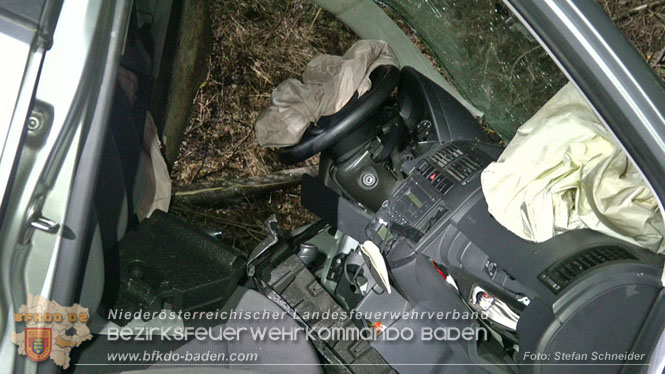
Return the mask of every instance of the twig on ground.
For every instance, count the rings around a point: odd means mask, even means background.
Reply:
[[[262,194],[273,191],[288,188],[299,184],[304,175],[316,175],[317,169],[313,166],[309,166],[277,172],[263,177],[250,177],[230,180],[224,179],[211,183],[194,184],[175,186],[173,197],[173,201],[177,203],[185,203],[197,205],[208,205],[232,202],[240,197],[251,195]]]

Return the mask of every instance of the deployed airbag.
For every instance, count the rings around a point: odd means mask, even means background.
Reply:
[[[281,147],[290,146],[298,143],[309,125],[317,122],[319,118],[336,113],[353,97],[354,93],[363,94],[371,89],[370,73],[377,67],[383,65],[399,66],[394,53],[386,42],[375,40],[359,40],[343,56],[323,55],[316,56],[306,67],[301,81],[294,79],[289,79],[281,83],[272,93],[272,105],[260,114],[255,125],[256,135],[260,146]]]
[[[524,239],[541,242],[568,230],[588,228],[634,243],[658,253],[664,253],[663,238],[665,230],[657,202],[639,172],[598,119],[574,86],[568,83],[529,120],[521,126],[498,160],[487,167],[481,175],[482,188],[491,214],[505,227]]]

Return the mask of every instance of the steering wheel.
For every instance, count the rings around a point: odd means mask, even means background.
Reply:
[[[340,141],[357,129],[388,99],[399,82],[400,72],[399,68],[391,65],[382,65],[373,70],[370,76],[372,87],[370,91],[359,97],[355,96],[341,109],[337,113],[320,118],[316,125],[308,128],[299,143],[290,147],[281,148],[279,152],[280,161],[286,164],[294,164],[305,160],[327,149]]]

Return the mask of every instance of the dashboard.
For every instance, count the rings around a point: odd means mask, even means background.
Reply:
[[[577,230],[558,235],[543,243],[528,242],[518,237],[500,225],[488,212],[480,183],[480,172],[495,158],[496,148],[471,141],[452,141],[434,147],[431,151],[403,165],[408,177],[396,184],[391,196],[371,218],[366,226],[366,234],[382,251],[395,286],[410,306],[431,302],[435,289],[450,288],[448,281],[422,275],[435,268],[442,276],[454,278],[458,302],[446,307],[488,313],[481,323],[499,334],[504,342],[510,342],[522,352],[585,352],[604,345],[607,352],[619,353],[630,351],[644,321],[659,292],[662,259],[646,250],[590,230]],[[609,328],[613,319],[620,319],[624,326],[619,329]],[[517,362],[528,363],[531,358],[515,356]],[[539,372],[549,372],[550,366],[539,366]],[[363,300],[362,306],[373,304]]]
[[[489,341],[457,341],[431,345],[414,338],[409,342],[371,343],[389,363],[448,364],[527,364],[518,368],[521,373],[557,373],[557,365],[527,365],[547,362],[557,352],[561,354],[595,351],[619,354],[638,349],[633,346],[661,289],[660,278],[664,259],[646,250],[591,230],[572,230],[540,243],[523,240],[500,225],[489,213],[480,182],[480,176],[485,167],[498,158],[503,148],[491,143],[476,121],[464,107],[439,87],[413,69],[406,67],[402,69],[398,95],[399,119],[390,123],[403,123],[411,136],[411,143],[398,154],[391,155],[392,170],[373,160],[375,142],[364,145],[342,164],[328,163],[324,152],[319,181],[307,177],[302,180],[302,204],[334,227],[361,243],[369,239],[378,247],[386,263],[393,292],[389,294],[371,279],[366,292],[343,284],[347,265],[340,265],[337,272],[327,272],[340,279],[333,293],[345,301],[348,308],[370,313],[391,311],[484,312],[484,317],[466,321],[394,319],[380,321],[387,327],[485,327],[493,332]],[[363,181],[363,170],[382,170],[373,175],[379,187],[355,193],[349,184],[336,187],[325,171],[338,172],[343,169],[345,181]],[[341,264],[352,255],[340,253],[333,258]],[[585,366],[571,366],[570,372],[586,373]],[[618,366],[606,366],[598,372],[616,372]],[[543,355],[521,355],[520,352],[537,352]],[[400,371],[409,372],[410,367],[401,367]]]

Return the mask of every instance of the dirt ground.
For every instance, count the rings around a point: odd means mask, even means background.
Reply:
[[[642,54],[650,65],[663,80],[665,80],[665,1],[659,0],[601,0],[600,2],[606,12],[623,32],[624,34]]]
[[[253,129],[254,123],[260,111],[269,105],[271,91],[283,80],[301,76],[304,67],[316,54],[325,53],[342,55],[357,39],[356,35],[331,15],[309,0],[225,0],[211,2],[210,12],[213,30],[213,49],[207,65],[207,77],[199,89],[194,104],[194,111],[171,176],[175,184],[207,182],[220,178],[237,178],[266,175],[289,167],[280,163],[274,150],[262,148],[257,144]],[[205,208],[178,204],[172,206],[173,212],[204,228],[220,228],[224,233],[224,239],[230,244],[248,251],[264,237],[260,222],[275,213],[283,227],[291,230],[316,219],[300,205],[298,187],[261,196],[244,198],[234,203]],[[665,1],[625,0],[600,0],[601,4],[661,77],[665,77]],[[414,32],[393,12],[387,9],[388,13],[421,49],[435,63]],[[309,165],[316,164],[317,159],[307,161]]]
[[[219,178],[239,178],[251,176],[261,176],[291,167],[279,163],[275,150],[263,148],[258,145],[253,130],[254,123],[261,110],[269,105],[271,91],[285,79],[300,76],[306,64],[318,53],[343,54],[358,38],[333,16],[307,0],[280,1],[268,0],[225,0],[211,2],[211,15],[214,41],[212,53],[207,64],[208,73],[196,96],[194,112],[171,176],[175,184],[206,182]],[[244,198],[236,203],[205,208],[176,204],[170,210],[205,228],[212,227],[221,229],[227,242],[241,249],[250,250],[264,235],[260,223],[271,214],[275,214],[284,228],[293,229],[315,220],[314,216],[301,207],[298,187],[261,196]],[[312,159],[307,164],[316,164],[318,160]]]

